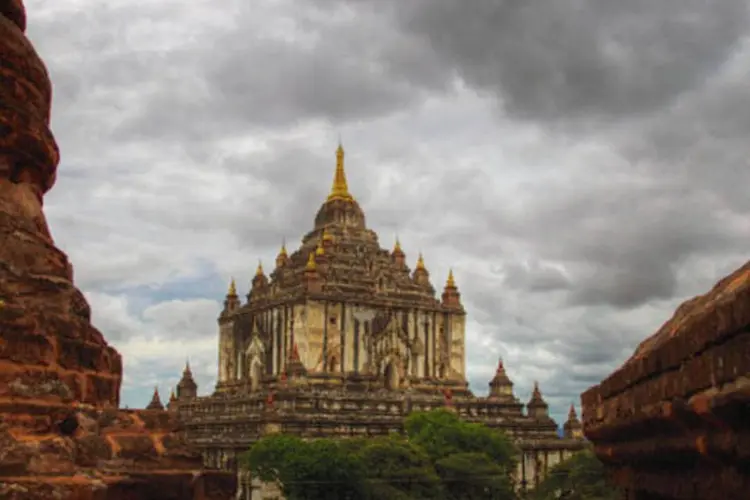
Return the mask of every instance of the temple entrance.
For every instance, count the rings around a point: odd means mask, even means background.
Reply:
[[[397,368],[392,360],[386,366],[384,373],[384,385],[387,390],[397,390],[399,387],[399,373]]]
[[[338,371],[339,369],[337,356],[332,356],[329,361],[328,372],[330,373],[334,373]]]
[[[250,376],[251,378],[251,389],[254,393],[259,389],[262,376],[262,367],[260,362],[256,358],[252,363]]]

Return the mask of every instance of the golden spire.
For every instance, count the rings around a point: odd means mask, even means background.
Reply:
[[[324,255],[324,250],[323,246],[322,241],[323,240],[319,241],[317,247],[315,251],[315,255],[317,256],[320,256]]]
[[[456,286],[452,269],[450,269],[446,283],[446,288],[456,288]]]
[[[394,254],[398,253],[402,253],[402,251],[400,243],[398,236],[397,236],[395,240],[395,243],[393,251]]]
[[[264,273],[262,265],[262,263],[259,259],[258,267],[257,265],[256,272],[256,276],[262,276]]]
[[[417,264],[416,265],[416,269],[419,270],[426,270],[426,269],[422,253],[420,251],[418,258]]]
[[[344,168],[344,151],[340,142],[336,152],[336,169],[331,191],[326,201],[339,200],[353,201],[353,198],[348,190],[348,186]]]
[[[322,234],[322,238],[324,242],[329,241],[329,242],[334,240],[333,236],[327,231],[327,228],[324,228]]]
[[[227,295],[230,296],[235,296],[237,295],[236,284],[235,280],[232,276],[230,283]]]
[[[308,260],[306,266],[306,271],[316,271],[315,252],[311,252],[309,255]]]
[[[279,254],[279,256],[287,257],[287,250],[285,245],[285,241],[283,241],[282,244]]]

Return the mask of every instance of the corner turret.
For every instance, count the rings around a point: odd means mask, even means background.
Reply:
[[[442,295],[442,303],[444,307],[455,309],[463,309],[460,298],[460,294],[455,283],[452,268],[449,272]]]
[[[310,252],[304,273],[304,277],[306,289],[309,292],[320,292],[322,288],[320,277],[317,266],[316,259],[316,252]]]
[[[177,398],[175,394],[175,390],[173,388],[170,392],[170,396],[167,404],[166,407],[169,410],[176,410],[177,404]]]
[[[147,410],[152,410],[163,411],[164,407],[161,401],[159,396],[158,387],[155,387],[154,392],[152,398],[150,402],[146,407]]]
[[[490,388],[489,397],[494,399],[507,398],[513,398],[513,383],[507,375],[502,359],[500,357],[495,375],[489,384]]]
[[[289,259],[285,243],[285,241],[282,245],[280,250],[276,258],[276,269],[284,267],[287,263]]]
[[[549,419],[548,406],[542,395],[537,380],[534,383],[534,388],[530,399],[526,406],[527,408],[527,415],[532,418],[539,420]]]
[[[405,268],[405,254],[402,249],[400,243],[399,239],[400,238],[396,237],[395,244],[393,250],[391,254],[394,262],[399,268]]]
[[[227,294],[224,301],[224,307],[222,311],[222,315],[227,315],[233,312],[239,308],[241,304],[237,292],[235,279],[231,277],[231,279]]]
[[[263,262],[259,261],[255,274],[252,280],[251,289],[248,295],[248,301],[255,300],[263,296],[263,295],[267,290],[269,282],[268,278],[265,273],[263,269],[262,263]]]
[[[182,377],[177,386],[177,398],[181,401],[197,398],[197,391],[198,387],[193,378],[192,372],[188,361],[183,372]]]
[[[564,424],[563,429],[565,438],[574,439],[583,439],[583,434],[582,425],[580,421],[577,416],[574,404],[572,402],[569,411],[567,420]]]
[[[414,283],[421,286],[434,292],[434,288],[432,286],[429,279],[429,273],[425,265],[423,256],[420,251],[415,269],[412,274],[412,279]]]

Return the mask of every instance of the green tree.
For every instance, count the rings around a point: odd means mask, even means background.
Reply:
[[[396,435],[365,439],[319,439],[307,441],[292,436],[272,435],[259,440],[242,458],[242,465],[262,481],[278,482],[287,500],[340,500],[351,499],[374,500],[457,500],[480,499],[507,500],[515,498],[511,478],[515,465],[516,450],[505,434],[480,424],[471,424],[460,420],[453,412],[438,410],[427,413],[414,413],[405,420],[405,436]]]
[[[618,500],[622,497],[622,493],[608,481],[603,465],[591,451],[583,451],[566,460],[550,470],[547,476],[531,495],[534,500]]]
[[[243,465],[254,475],[265,482],[278,482],[287,500],[358,500],[369,496],[362,462],[338,441],[325,439],[306,441],[295,437],[282,435],[271,435],[260,440],[243,457]]]
[[[409,416],[405,423],[406,433],[410,442],[419,447],[427,454],[442,482],[445,498],[450,500],[479,499],[484,498],[498,500],[511,499],[515,497],[511,475],[515,467],[517,451],[505,434],[481,424],[468,423],[459,419],[457,415],[447,410],[436,410],[428,413],[416,413]]]
[[[437,499],[442,498],[442,491],[441,482],[427,454],[415,444],[400,436],[390,436],[366,440],[360,440],[361,445],[358,452],[359,459],[365,468],[371,497],[373,500],[382,499],[396,500],[401,499],[407,500],[416,499]]]

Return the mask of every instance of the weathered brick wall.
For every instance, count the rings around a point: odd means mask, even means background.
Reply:
[[[24,34],[26,19],[21,0],[0,0],[0,499],[33,500],[37,499],[78,500],[100,499],[219,500],[232,498],[235,490],[235,475],[201,471],[201,458],[185,446],[177,415],[167,412],[117,410],[122,370],[121,357],[90,322],[90,309],[83,295],[73,284],[72,268],[65,254],[55,246],[42,209],[44,195],[54,184],[59,156],[57,145],[49,129],[51,86],[45,67]]]
[[[685,302],[659,331],[640,345],[631,359],[597,386],[591,388],[582,395],[584,432],[595,445],[596,454],[609,466],[616,481],[627,489],[632,498],[723,500],[750,499],[750,261],[721,281],[708,293]]]

